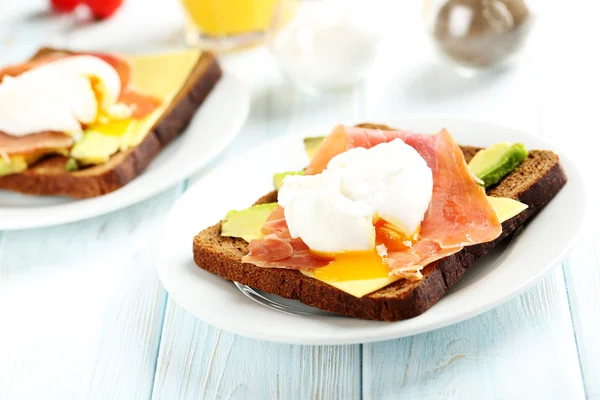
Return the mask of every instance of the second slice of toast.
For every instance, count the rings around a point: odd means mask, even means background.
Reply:
[[[488,195],[515,199],[529,206],[526,210],[502,224],[503,231],[500,237],[492,242],[468,247],[457,253],[425,267],[422,271],[424,278],[416,283],[400,280],[365,296],[358,298],[327,284],[306,276],[295,270],[264,268],[241,262],[242,257],[247,253],[247,242],[241,239],[221,236],[221,223],[217,224],[199,233],[193,240],[193,256],[198,266],[225,279],[238,282],[260,290],[287,298],[299,300],[308,305],[339,314],[364,319],[394,321],[406,319],[420,315],[436,303],[462,276],[475,261],[487,253],[496,245],[508,237],[549,202],[565,184],[567,179],[556,154],[550,151],[532,150],[526,160],[498,184],[487,191]],[[461,147],[467,162],[481,149],[472,147]],[[270,192],[256,203],[277,202],[277,192]]]
[[[25,172],[0,177],[0,188],[33,195],[61,195],[76,198],[86,198],[99,196],[119,189],[141,174],[159,152],[185,129],[198,109],[221,77],[222,73],[216,58],[212,53],[202,52],[182,88],[173,99],[162,116],[149,131],[139,145],[123,152],[119,152],[112,156],[108,162],[77,171],[69,172],[65,168],[68,158],[61,156],[53,156],[43,159],[31,166]],[[39,51],[33,58],[50,53],[66,51],[46,48]],[[160,80],[160,73],[155,77]]]

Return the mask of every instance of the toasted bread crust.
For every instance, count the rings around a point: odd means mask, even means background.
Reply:
[[[222,72],[214,54],[204,52],[201,56],[188,80],[181,91],[174,99],[171,106],[138,146],[132,149],[115,154],[107,163],[73,172],[67,172],[65,168],[67,158],[60,156],[49,157],[37,163],[22,173],[0,177],[0,188],[35,195],[62,195],[77,198],[85,198],[94,197],[109,193],[122,187],[141,174],[159,152],[185,129],[198,109],[221,77]],[[37,55],[61,50],[42,49]]]
[[[398,281],[364,297],[357,298],[331,286],[292,270],[262,268],[241,262],[241,257],[247,253],[247,243],[240,239],[220,236],[221,227],[219,223],[201,232],[194,238],[193,247],[194,259],[197,265],[226,279],[239,282],[260,290],[287,298],[296,299],[308,305],[339,314],[364,319],[394,321],[410,318],[420,315],[436,303],[438,299],[454,285],[474,262],[488,252],[497,244],[512,234],[515,230],[547,204],[565,184],[567,179],[556,154],[549,151],[532,151],[527,159],[514,171],[497,185],[488,190],[489,195],[514,198],[528,205],[528,209],[504,223],[502,235],[493,242],[467,247],[458,253],[426,267],[423,271],[424,279],[418,282]],[[471,147],[462,147],[465,158],[470,159],[479,149]],[[272,192],[260,199],[259,203],[276,201],[276,193]]]

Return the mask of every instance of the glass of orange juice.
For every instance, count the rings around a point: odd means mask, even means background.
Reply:
[[[186,40],[188,45],[206,48],[216,51],[225,51],[254,45],[262,42],[271,21],[274,10],[279,0],[181,0],[186,13]]]

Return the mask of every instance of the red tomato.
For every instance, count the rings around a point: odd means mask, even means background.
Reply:
[[[99,19],[105,19],[110,17],[116,12],[123,2],[123,0],[83,0],[84,3],[87,4],[91,11],[94,16]]]
[[[56,10],[62,12],[70,12],[74,10],[82,1],[80,0],[51,0],[52,7]]]

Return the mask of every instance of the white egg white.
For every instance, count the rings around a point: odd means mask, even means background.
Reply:
[[[116,103],[121,89],[121,85],[119,75],[112,66],[97,57],[82,55],[57,60],[35,68],[15,77],[5,77],[0,86],[0,131],[15,136],[22,136],[43,131],[51,131],[75,133],[81,131],[81,124],[90,124],[96,119],[99,107],[98,102],[90,80],[91,76],[98,79],[104,87],[103,102],[100,106],[105,109]]]
[[[351,149],[333,158],[324,173],[311,176],[287,176],[279,193],[279,202],[284,208],[285,215],[292,237],[299,237],[314,251],[332,253],[375,249],[375,231],[373,225],[374,218],[379,217],[394,225],[408,236],[412,235],[420,225],[431,200],[433,185],[432,171],[418,152],[399,138],[391,142],[380,144],[369,149],[359,148]]]
[[[375,243],[375,233],[372,221],[372,210],[367,206],[358,202],[354,202],[342,195],[340,189],[340,176],[325,171],[321,174],[309,176],[287,176],[278,195],[278,201],[283,206],[286,219],[291,235],[295,238],[300,237],[312,250],[325,253],[373,249]]]

